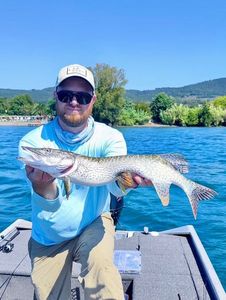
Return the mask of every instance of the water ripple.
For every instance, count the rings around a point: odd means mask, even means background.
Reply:
[[[194,226],[220,278],[225,289],[226,289],[226,266],[225,262],[226,252],[226,167],[226,129],[220,128],[125,128],[121,129],[124,135],[128,145],[128,153],[133,154],[170,153],[179,153],[184,155],[189,162],[190,167],[190,171],[187,177],[200,183],[215,189],[218,193],[214,200],[208,201],[202,201],[199,206],[198,217],[195,222],[190,206],[185,194],[179,189],[173,186],[170,190],[170,203],[168,207],[163,207],[153,188],[140,188],[130,192],[125,198],[125,207],[122,212],[119,228],[131,230],[143,230],[143,226],[147,226],[154,231],[159,231],[190,224]],[[19,140],[24,134],[33,128],[27,127],[1,127],[0,140],[1,157],[0,172],[0,231],[18,218],[22,218],[30,220],[31,214],[31,207],[29,198],[30,194],[28,186],[22,174],[17,161],[17,149]]]
[[[121,129],[126,139],[128,147],[129,154],[168,153],[180,153],[184,155],[189,162],[190,167],[190,171],[187,177],[191,179],[216,190],[218,194],[212,201],[202,201],[199,206],[198,217],[196,221],[194,220],[189,203],[183,192],[178,189],[173,187],[170,191],[171,201],[168,207],[162,207],[159,199],[153,189],[149,188],[133,191],[125,197],[125,207],[122,213],[121,222],[119,228],[124,228],[132,230],[142,230],[144,226],[148,226],[150,230],[159,231],[190,224],[194,226],[220,278],[225,289],[226,289],[226,266],[225,262],[226,252],[226,177],[226,129],[220,128],[135,128],[137,129],[125,128]]]

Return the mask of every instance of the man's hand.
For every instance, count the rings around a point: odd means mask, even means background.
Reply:
[[[122,172],[118,177],[117,180],[119,184],[119,186],[123,189],[133,188],[132,189],[139,187],[138,186],[144,187],[151,186],[153,185],[152,181],[146,179],[140,176],[135,173],[126,172]]]
[[[135,183],[136,183],[136,187],[140,186],[142,187],[153,186],[153,185],[152,181],[142,177],[134,173],[132,173],[132,177]]]
[[[25,168],[28,179],[31,181],[32,185],[33,188],[36,193],[45,198],[51,200],[55,199],[57,196],[57,188],[55,180],[52,176],[42,171],[29,166],[26,166]]]

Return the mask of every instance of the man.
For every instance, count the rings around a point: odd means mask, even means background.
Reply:
[[[91,187],[72,184],[71,194],[67,201],[66,197],[63,182],[52,177],[48,174],[36,169],[26,166],[27,176],[32,185],[32,236],[28,246],[32,264],[32,279],[35,289],[35,298],[40,299],[70,299],[72,262],[77,260],[81,265],[81,271],[79,279],[84,289],[85,299],[115,299],[120,300],[124,299],[121,278],[113,262],[114,236],[114,224],[109,212],[110,204],[110,192],[117,197],[125,195],[116,182],[102,187]],[[102,157],[126,154],[126,145],[122,134],[115,129],[94,121],[91,115],[96,98],[93,74],[86,68],[80,65],[70,65],[61,69],[57,78],[55,94],[57,117],[52,121],[29,132],[20,142],[19,151],[21,156],[27,155],[21,146],[57,148],[72,151],[78,154],[96,157]],[[140,177],[133,174],[134,183],[132,187],[145,183]]]

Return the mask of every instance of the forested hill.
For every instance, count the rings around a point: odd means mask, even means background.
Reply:
[[[47,88],[39,90],[34,89],[30,90],[26,90],[8,89],[1,89],[0,87],[0,98],[10,98],[14,97],[18,95],[25,94],[30,95],[34,102],[46,102],[50,99],[52,98],[54,89],[53,87],[48,87],[50,88]]]
[[[163,92],[178,99],[191,99],[198,98],[200,101],[204,99],[211,99],[218,96],[226,95],[226,78],[220,78],[218,79],[210,80],[195,84],[188,85],[183,87],[171,88],[169,87],[157,88],[153,90],[146,90],[142,91],[138,90],[126,90],[126,98],[135,101],[151,101],[155,95]],[[10,98],[22,94],[26,94],[30,95],[32,99],[36,102],[45,102],[52,97],[54,88],[50,87],[40,90],[34,90],[36,89],[28,90],[0,89],[0,98]]]
[[[142,91],[136,90],[127,90],[126,93],[127,98],[138,101],[148,101],[152,99],[156,95],[162,92],[167,94],[176,98],[197,98],[201,100],[204,99],[211,99],[220,96],[226,95],[226,78],[219,78],[221,79],[216,79],[202,82],[185,86],[184,87],[172,88],[169,87],[157,88],[153,90],[146,90]]]

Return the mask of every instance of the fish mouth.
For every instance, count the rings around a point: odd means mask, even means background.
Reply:
[[[72,165],[68,167],[62,171],[60,173],[59,177],[64,177],[70,174],[74,169],[74,164],[72,164]]]
[[[69,166],[62,170],[63,169],[53,170],[51,173],[49,169],[49,174],[57,178],[65,177],[71,174],[74,170],[75,169],[74,164],[72,164]],[[17,159],[21,161],[27,165],[32,166],[34,168],[40,169],[40,166],[38,162],[37,163],[33,162],[31,164],[31,157],[27,158],[23,157],[18,157]],[[46,172],[48,173],[47,169]]]
[[[38,148],[34,148],[25,146],[22,146],[21,148],[26,151],[36,154],[40,154],[38,155],[42,154],[39,150]]]
[[[40,161],[43,156],[43,153],[39,150],[41,149],[35,148],[24,146],[20,147],[27,152],[25,157],[19,157],[18,159],[24,162],[29,164],[30,163],[32,162],[33,164],[36,160]]]
[[[46,148],[36,148],[24,146],[22,146],[22,149],[25,150],[27,155],[24,157],[19,157],[18,159],[22,161],[24,163],[31,166],[31,167],[39,169],[50,174],[57,178],[60,177],[65,177],[71,174],[77,168],[77,164],[75,163],[75,159],[71,156],[67,155],[64,160],[64,157],[59,157],[59,151],[56,149]]]
[[[39,165],[39,163],[34,161],[38,160],[39,161],[41,156],[43,156],[41,152],[40,152],[38,148],[35,148],[23,146],[21,148],[27,152],[27,155],[24,157],[18,157],[18,160],[22,161],[27,164],[31,164],[35,166],[36,164]]]
[[[18,160],[23,162],[24,164],[34,167],[34,168],[39,166],[39,163],[36,163],[33,161],[34,157],[30,155],[31,156],[25,157],[17,157]]]

